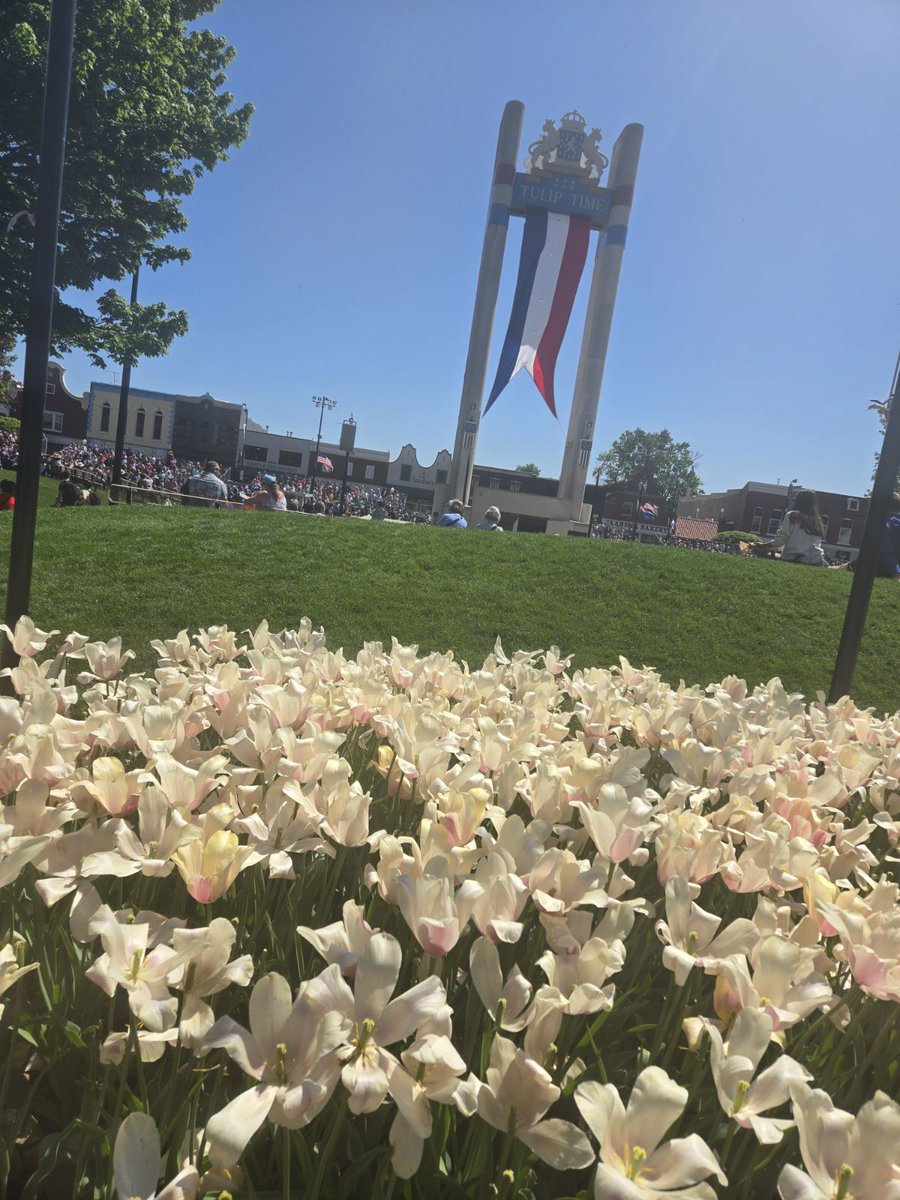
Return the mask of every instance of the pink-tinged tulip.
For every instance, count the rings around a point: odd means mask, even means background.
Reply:
[[[125,1118],[119,1128],[113,1151],[113,1168],[118,1200],[192,1200],[197,1195],[199,1184],[198,1171],[192,1166],[185,1167],[168,1185],[157,1191],[161,1160],[161,1148],[159,1135],[154,1119],[141,1112],[134,1112]]]
[[[770,1016],[760,1009],[744,1008],[736,1016],[728,1041],[724,1044],[719,1030],[709,1023],[707,1027],[711,1041],[710,1064],[721,1107],[728,1117],[742,1127],[752,1129],[760,1144],[773,1144],[780,1141],[785,1130],[793,1124],[792,1120],[766,1117],[762,1114],[785,1103],[789,1098],[791,1086],[812,1078],[801,1065],[783,1053],[773,1065],[757,1075],[758,1066],[771,1041],[774,1027]]]
[[[583,825],[598,851],[611,862],[619,863],[630,857],[649,835],[652,807],[644,799],[636,797],[629,799],[625,789],[619,785],[607,783],[602,786],[596,799],[590,803],[577,800],[572,800],[572,805],[579,811]]]
[[[791,1165],[783,1168],[778,1180],[779,1196],[787,1200],[900,1200],[900,1106],[883,1092],[876,1092],[874,1098],[863,1106],[855,1118],[849,1113],[835,1107],[827,1092],[796,1084],[790,1091],[800,1140],[800,1149],[805,1171]]]
[[[689,810],[658,813],[655,819],[658,826],[655,837],[657,875],[660,883],[664,885],[673,877],[682,877],[696,883],[702,883],[716,874],[734,857],[734,851],[708,819],[700,813]]]
[[[594,1156],[584,1132],[566,1120],[542,1118],[560,1095],[560,1091],[544,1068],[506,1038],[498,1035],[493,1039],[485,1083],[471,1076],[461,1088],[470,1090],[478,1116],[495,1129],[511,1134],[528,1146],[537,1156],[558,1170],[583,1169],[593,1161]]]
[[[4,632],[12,646],[13,651],[20,656],[33,656],[44,649],[49,639],[61,631],[55,630],[45,632],[37,628],[30,617],[23,615],[18,619],[14,631],[4,624],[0,624],[0,631]]]
[[[349,782],[350,768],[346,760],[336,759],[324,766],[321,775],[321,782],[314,785],[312,789],[304,789],[307,797],[313,801],[316,811],[321,815],[321,830],[341,846],[362,846],[367,842],[369,831],[369,809],[371,798],[356,781]]]
[[[836,905],[819,904],[820,912],[837,932],[853,977],[865,991],[881,1000],[900,1001],[900,909],[895,904],[890,907],[878,905],[886,892],[883,887],[877,894],[873,891],[867,901],[858,901],[856,906],[839,909]]]
[[[665,947],[662,956],[663,965],[674,973],[676,985],[682,987],[694,966],[707,968],[714,962],[729,955],[748,954],[760,937],[759,931],[752,921],[744,918],[737,918],[716,937],[722,919],[705,911],[692,900],[691,888],[686,880],[676,877],[667,881],[665,897],[667,920],[656,922],[656,934]]]
[[[20,978],[37,969],[39,964],[33,963],[26,965],[19,965],[18,957],[15,948],[11,943],[0,948],[0,997]],[[0,1003],[0,1017],[2,1017],[4,1006]]]
[[[434,858],[430,861],[422,874],[416,877],[405,875],[397,879],[394,891],[396,901],[406,922],[422,949],[432,957],[442,957],[455,946],[467,922],[476,891],[470,880],[455,890],[453,872],[447,859]]]
[[[747,960],[741,954],[709,961],[706,972],[717,976],[714,998],[715,1009],[721,1020],[727,1023],[735,1013],[744,1008],[759,1008],[767,1012],[777,1032],[804,1019],[816,1009],[827,1007],[834,999],[826,978],[813,969],[817,955],[816,949],[807,949],[776,934],[760,939],[751,952],[752,978]]]
[[[248,1142],[268,1117],[277,1125],[297,1130],[310,1122],[327,1103],[340,1076],[340,1065],[335,1052],[345,1041],[350,1025],[339,1011],[323,1013],[310,1003],[305,988],[293,1001],[289,984],[281,975],[272,972],[257,983],[251,993],[249,1011],[249,1032],[227,1016],[218,1020],[203,1040],[204,1049],[222,1048],[257,1085],[239,1095],[209,1120],[206,1130],[210,1159],[214,1167],[229,1167],[236,1164]]]
[[[635,1081],[626,1110],[614,1086],[591,1082],[580,1084],[575,1091],[575,1100],[580,1114],[598,1141],[600,1150],[594,1185],[594,1200],[715,1200],[715,1191],[702,1180],[712,1175],[723,1185],[728,1183],[714,1154],[697,1134],[661,1143],[668,1129],[680,1116],[688,1100],[688,1090],[679,1086],[659,1067],[646,1067]]]
[[[319,851],[334,857],[334,849],[320,837],[314,836],[319,825],[291,799],[282,798],[277,788],[271,788],[264,809],[234,821],[234,828],[247,834],[249,847],[254,851],[247,864],[252,865],[260,864],[268,867],[270,877],[291,879],[295,878],[293,855]]]
[[[186,628],[178,633],[174,639],[158,640],[151,641],[151,646],[159,655],[161,665],[169,667],[185,662],[190,656],[192,647]]]
[[[107,643],[97,642],[84,644],[79,652],[71,654],[73,658],[84,657],[87,661],[90,670],[79,675],[79,682],[89,682],[94,679],[109,681],[117,675],[129,660],[135,657],[134,652],[130,650],[122,653],[122,639],[116,636]]]
[[[344,740],[343,734],[319,728],[311,722],[307,722],[299,736],[290,728],[276,729],[272,744],[280,752],[272,765],[280,776],[306,784],[315,783],[322,780],[328,766],[342,767],[348,765],[336,756]],[[246,757],[240,760],[246,762]]]
[[[499,853],[491,853],[478,864],[474,879],[477,889],[473,889],[472,918],[481,933],[496,943],[515,943],[520,937],[524,928],[519,918],[529,897],[528,888],[519,876],[510,870],[507,860]]]
[[[390,935],[378,931],[369,941],[359,958],[352,992],[334,964],[307,985],[304,994],[320,1013],[338,1012],[352,1025],[347,1043],[339,1053],[345,1065],[340,1076],[349,1094],[349,1110],[355,1114],[374,1112],[391,1089],[391,1078],[398,1059],[386,1048],[406,1039],[446,1008],[446,997],[443,985],[437,977],[430,976],[398,997],[391,999],[399,975],[402,955],[400,944]]]
[[[341,921],[315,929],[305,926],[299,926],[296,931],[330,964],[336,964],[344,977],[352,981],[355,977],[358,963],[374,933],[373,928],[364,920],[364,907],[348,900],[343,907]]]
[[[190,895],[201,904],[209,904],[223,896],[254,852],[249,847],[240,845],[236,834],[220,828],[205,840],[197,839],[182,844],[172,857]]]

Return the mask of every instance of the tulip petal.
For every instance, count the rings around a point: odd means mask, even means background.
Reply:
[[[140,1200],[152,1200],[155,1195],[160,1163],[160,1139],[154,1119],[144,1113],[136,1112],[126,1117],[119,1128],[114,1147],[113,1162],[115,1181],[120,1200],[131,1200],[134,1196]]]
[[[557,1170],[584,1169],[595,1161],[595,1155],[585,1134],[573,1124],[567,1121],[553,1118],[541,1121],[527,1129],[518,1131],[518,1138],[541,1159]]]
[[[214,1167],[230,1167],[236,1164],[249,1141],[266,1119],[277,1096],[278,1089],[272,1085],[259,1085],[241,1094],[208,1121],[205,1132],[210,1160]]]
[[[377,1020],[385,1009],[396,985],[402,959],[400,943],[390,934],[380,932],[373,935],[359,959],[354,989],[357,1020],[361,1022],[367,1018]]]

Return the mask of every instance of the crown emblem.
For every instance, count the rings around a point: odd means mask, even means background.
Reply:
[[[563,174],[578,177],[588,182],[598,184],[608,164],[608,158],[598,150],[598,144],[602,137],[601,129],[594,127],[588,132],[585,117],[576,110],[571,110],[561,117],[558,130],[553,120],[544,121],[541,136],[529,146],[528,155],[524,162],[526,171],[533,175]]]

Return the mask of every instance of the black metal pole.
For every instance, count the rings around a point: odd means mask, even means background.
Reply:
[[[345,495],[347,484],[350,456],[350,452],[345,450],[344,465],[340,498],[340,515],[344,516]]]
[[[323,418],[324,416],[324,404],[319,404],[320,413],[315,454],[313,460],[310,484],[310,492],[314,487],[317,474],[317,469],[321,438]]]
[[[129,389],[132,366],[132,358],[130,354],[125,357],[122,366],[122,373],[116,431],[112,483],[117,484],[121,483],[122,467],[122,462],[127,425]],[[140,262],[132,275],[130,305],[133,310],[137,302]]]
[[[881,543],[900,464],[900,398],[898,384],[900,377],[900,358],[899,356],[892,385],[886,429],[875,477],[860,550],[856,564],[828,698],[831,704],[850,692],[873,584],[877,569]]]
[[[16,485],[16,505],[13,513],[5,619],[10,628],[29,609],[41,460],[41,451],[55,284],[55,273],[77,0],[53,0],[50,19],[40,153],[31,289],[26,330],[26,351],[23,378],[19,460]],[[2,649],[3,666],[14,666],[18,658],[7,640]]]

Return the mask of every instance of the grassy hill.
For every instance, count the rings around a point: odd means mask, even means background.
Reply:
[[[266,618],[274,628],[295,625],[304,614],[326,629],[330,645],[354,652],[364,641],[397,638],[426,650],[448,648],[473,665],[489,653],[498,633],[507,651],[557,645],[580,665],[610,665],[622,654],[634,663],[655,666],[667,680],[701,684],[734,673],[756,683],[779,674],[788,688],[811,695],[827,689],[851,581],[849,574],[658,547],[536,536],[482,533],[289,515],[153,507],[78,509],[50,509],[55,486],[41,496],[36,543],[32,614],[40,627],[79,631],[94,638],[121,635],[145,668],[155,662],[149,639],[216,623],[243,630]],[[900,589],[888,581],[877,581],[855,683],[855,699],[881,711],[899,708],[897,631],[900,626]],[[5,591],[9,524],[0,524],[1,590]]]

